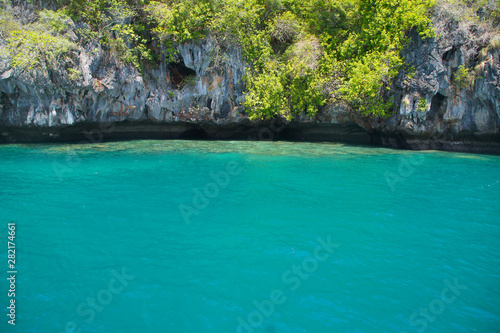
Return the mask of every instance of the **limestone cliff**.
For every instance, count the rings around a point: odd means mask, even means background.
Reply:
[[[479,149],[483,144],[485,148],[490,142],[492,148],[499,145],[500,137],[500,68],[499,37],[478,24],[457,21],[450,18],[444,13],[433,18],[438,38],[423,40],[415,35],[405,51],[406,64],[416,69],[415,74],[411,79],[401,72],[395,83],[396,90],[395,99],[395,116],[380,124],[372,124],[374,128],[390,137],[402,137],[406,145],[413,148],[450,149]]]
[[[80,75],[71,78],[63,65],[45,70],[24,70],[13,68],[9,57],[3,57],[0,66],[0,142],[63,141],[81,140],[84,132],[103,123],[115,123],[114,130],[106,132],[105,138],[115,139],[134,138],[259,138],[258,134],[275,124],[249,121],[243,109],[245,68],[250,65],[245,62],[240,49],[220,45],[210,37],[205,40],[178,45],[177,58],[168,60],[164,57],[159,60],[159,65],[146,67],[142,73],[130,65],[125,65],[110,53],[104,52],[97,42],[78,46],[77,56],[72,61]],[[405,148],[500,152],[500,60],[498,39],[477,25],[465,25],[448,18],[435,17],[437,37],[423,40],[417,34],[413,35],[404,53],[407,64],[393,84],[394,114],[388,119],[367,118],[341,104],[328,105],[313,118],[302,116],[272,132],[272,139],[307,140],[338,140],[348,142],[373,143]],[[69,22],[66,34],[76,40],[75,23]],[[466,83],[458,74],[466,68],[470,71]],[[0,37],[0,48],[5,48],[6,42]]]

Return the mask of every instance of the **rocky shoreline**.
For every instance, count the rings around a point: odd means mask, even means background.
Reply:
[[[119,61],[97,43],[79,44],[77,58],[72,60],[81,75],[70,78],[64,68],[48,68],[44,70],[24,70],[13,67],[8,57],[0,57],[0,143],[25,142],[77,142],[86,140],[89,132],[99,132],[101,140],[163,139],[191,139],[336,141],[348,143],[369,144],[408,149],[432,149],[471,152],[500,153],[500,38],[480,25],[458,22],[442,13],[433,18],[437,37],[422,39],[417,33],[409,34],[410,41],[404,52],[405,65],[391,87],[394,109],[390,118],[368,118],[342,104],[327,105],[312,118],[302,114],[276,131],[274,121],[250,121],[243,107],[245,86],[244,75],[248,66],[239,48],[219,45],[216,40],[209,37],[200,41],[177,45],[178,55],[174,61],[161,58],[157,66],[148,67],[142,72]],[[79,24],[70,22],[66,35],[74,35]],[[466,83],[460,81],[458,74],[466,68],[468,75]],[[110,124],[114,131],[105,132],[99,129]],[[6,41],[0,38],[0,51],[6,47]]]
[[[370,133],[354,122],[341,124],[282,123],[271,121],[256,122],[246,121],[221,125],[210,122],[192,122],[158,123],[147,121],[141,121],[129,122],[125,121],[117,123],[81,123],[69,126],[54,126],[50,127],[30,126],[0,126],[0,144],[25,143],[99,143],[109,141],[142,140],[223,140],[279,141],[332,142],[378,146],[401,149],[420,150],[436,150],[477,153],[500,154],[500,142],[497,135],[476,136],[472,134],[460,137],[443,137],[441,132],[434,136],[425,136],[417,137],[410,134],[374,131]]]

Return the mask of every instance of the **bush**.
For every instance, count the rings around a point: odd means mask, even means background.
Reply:
[[[387,93],[390,89],[391,81],[398,72],[402,62],[395,51],[382,53],[383,52],[376,51],[366,55],[352,64],[348,70],[348,78],[345,84],[340,89],[341,95],[341,99],[345,99],[350,105],[366,115],[387,116],[392,107],[392,101],[387,99]]]
[[[188,40],[193,40],[201,38],[205,36],[208,22],[208,14],[210,11],[209,3],[185,1],[174,1],[167,3],[163,3],[155,1],[151,1],[146,9],[150,19],[157,25],[152,31],[164,42],[176,42],[181,43]]]
[[[33,69],[47,67],[56,68],[62,60],[61,58],[66,56],[69,51],[76,49],[77,46],[63,37],[57,36],[53,36],[48,33],[40,31],[20,30],[10,31],[11,37],[7,38],[8,43],[7,48],[12,58],[11,66],[26,69]]]
[[[326,80],[321,74],[322,72],[316,70],[318,66],[311,66],[310,59],[299,57],[292,53],[285,63],[274,61],[268,62],[261,72],[257,72],[253,71],[248,74],[247,83],[247,93],[244,104],[247,109],[251,119],[265,119],[277,116],[290,120],[296,115],[303,113],[313,116],[316,112],[326,101],[322,86]]]
[[[252,0],[248,1],[232,0],[215,0],[213,7],[214,11],[210,14],[209,33],[217,37],[222,44],[227,44],[226,42],[242,46],[245,49],[251,46],[254,36],[259,34],[259,24],[262,20],[264,13],[264,7],[258,1]],[[233,47],[235,45],[226,45]]]
[[[464,89],[469,89],[473,87],[475,81],[475,77],[474,76],[471,72],[469,68],[466,68],[464,64],[463,64],[458,67],[458,69],[454,72],[453,77],[453,81],[459,88]]]
[[[72,81],[76,81],[80,78],[82,73],[78,70],[73,68],[70,68],[67,70],[68,74],[68,78]]]
[[[417,112],[422,113],[428,111],[429,107],[428,102],[427,104],[427,99],[423,97],[420,97],[417,106]]]
[[[10,12],[6,10],[0,10],[0,36],[4,39],[5,39],[11,36],[11,32],[13,31],[17,31],[22,29],[22,25],[18,22]]]
[[[111,49],[115,51],[121,61],[133,65],[135,68],[140,69],[142,60],[152,61],[153,57],[150,50],[146,48],[145,41],[138,36],[135,32],[132,25],[128,24],[121,25],[115,25],[110,29],[115,33],[115,37],[108,42]],[[127,43],[132,43],[132,47],[127,46]]]
[[[130,8],[124,0],[71,0],[69,5],[67,7],[67,13],[75,20],[82,20],[90,26],[91,30],[97,32],[98,38],[102,38],[106,36],[112,26],[125,23],[128,18],[132,18],[136,13],[130,9]]]
[[[56,12],[49,10],[45,9],[39,12],[40,22],[46,26],[49,30],[53,30],[57,33],[62,33],[67,30],[70,25],[70,17],[66,14],[64,10],[60,10]]]
[[[271,38],[271,44],[275,53],[283,53],[286,49],[289,46],[295,41],[299,34],[301,29],[300,24],[297,17],[292,13],[287,11],[282,14],[276,17],[271,25],[269,34]]]
[[[146,45],[151,41],[148,30],[159,43],[164,54],[173,59],[178,44],[211,36],[217,39],[222,50],[237,45],[241,47],[250,67],[247,71],[247,93],[245,105],[252,118],[281,117],[289,119],[295,115],[305,113],[312,116],[326,103],[333,100],[343,102],[365,115],[386,116],[392,109],[388,94],[392,81],[403,63],[400,53],[406,42],[406,33],[413,28],[425,37],[434,36],[428,13],[435,0],[238,0],[58,0],[66,9],[55,12],[45,10],[40,12],[40,27],[31,26],[27,31],[11,26],[17,24],[7,14],[1,14],[0,33],[7,39],[16,64],[29,68],[38,63],[49,63],[69,52],[74,46],[61,35],[70,22],[67,16],[85,23],[79,33],[82,42],[98,40],[103,48],[112,52],[122,61],[140,68],[145,60],[150,62],[153,56]],[[474,4],[466,8],[487,8],[488,16],[495,17],[499,7],[491,6],[493,0],[469,0]],[[438,0],[462,2],[466,0]],[[459,72],[456,80],[461,81]]]
[[[292,45],[291,45],[287,51],[284,55],[284,60],[289,61],[293,59],[301,59],[306,68],[313,71],[317,70],[321,59],[323,56],[323,52],[322,47],[320,41],[316,36],[312,35],[304,35],[301,39],[297,41]]]
[[[269,64],[269,69],[263,73],[259,74],[248,74],[247,78],[248,92],[246,95],[244,104],[247,108],[251,119],[262,119],[271,118],[276,116],[280,116],[286,119],[292,119],[292,114],[285,96],[284,89],[281,80],[280,70],[276,66],[276,64]]]

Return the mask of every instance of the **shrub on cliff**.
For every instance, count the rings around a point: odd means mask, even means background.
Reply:
[[[71,49],[72,45],[64,43],[65,20],[68,15],[75,21],[80,21],[79,42],[98,41],[102,47],[123,61],[140,68],[145,60],[152,60],[151,49],[160,49],[164,56],[174,58],[177,44],[204,38],[209,35],[217,40],[222,49],[237,46],[241,47],[249,65],[247,72],[247,96],[245,105],[252,118],[267,118],[277,116],[288,118],[304,113],[312,116],[327,102],[340,101],[367,115],[384,116],[391,112],[391,102],[388,91],[395,76],[403,62],[400,53],[406,42],[406,34],[411,28],[419,31],[422,36],[432,36],[431,21],[428,14],[434,0],[196,0],[164,0],[154,1],[132,0],[58,0],[62,7],[58,12],[40,11],[40,22],[50,25],[54,33],[33,29],[25,36],[19,32],[15,38],[32,41],[15,44],[11,39],[11,48],[15,54],[27,55],[37,51],[41,56],[32,59],[55,58]],[[33,38],[46,44],[45,51],[35,46]],[[496,11],[491,9],[488,15],[494,18]],[[24,45],[25,51],[18,49],[14,45]],[[29,58],[16,63],[29,64]]]
[[[77,45],[69,40],[69,38],[59,33],[54,26],[47,21],[41,21],[25,25],[21,25],[9,11],[3,10],[0,17],[1,35],[5,40],[6,44],[1,56],[8,59],[12,67],[27,71],[31,71],[36,76],[38,74],[46,75],[48,69],[63,67],[70,58],[70,53],[76,49]],[[62,26],[56,26],[61,30]],[[49,21],[56,20],[54,17]]]
[[[140,9],[144,7],[143,1],[108,0],[68,0],[64,10],[75,20],[82,21],[87,25],[77,30],[81,44],[90,41],[98,41],[104,49],[117,56],[122,62],[130,64],[140,70],[144,61],[152,61],[153,58],[151,52],[146,46],[147,40],[140,35],[144,30],[144,25],[142,21]],[[138,21],[135,25],[130,23],[137,20]]]
[[[52,35],[43,31],[33,30],[16,30],[10,32],[11,37],[7,38],[8,43],[7,48],[12,58],[12,66],[24,69],[33,69],[47,67],[55,67],[70,50],[76,48],[75,44],[62,37]]]
[[[315,63],[320,65],[304,76],[294,77],[293,72],[284,70],[290,62],[300,69],[303,62],[280,56],[288,52],[282,48],[294,48],[294,43],[283,44],[269,53],[269,59],[283,63],[279,70],[287,73],[280,76],[287,79],[281,80],[285,100],[290,100],[292,105],[286,109],[293,114],[304,112],[312,116],[324,103],[333,100],[347,102],[351,107],[367,115],[384,116],[391,112],[392,104],[387,92],[403,61],[399,54],[406,42],[405,35],[408,30],[414,28],[424,36],[432,36],[431,22],[426,13],[433,3],[409,0],[394,1],[390,0],[381,0],[321,1],[317,0],[303,1],[283,1],[285,15],[298,21],[294,25],[302,27],[301,35],[311,34],[320,41],[322,51]],[[252,91],[262,89],[256,83],[258,74],[265,78],[268,74],[266,67],[254,65],[250,73],[248,98],[246,104],[252,116],[264,118],[282,114],[284,110],[272,112],[262,109],[262,101],[253,97],[264,96]],[[301,94],[294,94],[293,91],[298,78],[300,78]],[[335,87],[329,96],[324,94],[325,86]],[[276,21],[270,21],[270,31],[275,31]],[[276,37],[270,33],[271,45]]]

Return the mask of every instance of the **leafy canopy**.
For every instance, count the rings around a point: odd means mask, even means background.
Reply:
[[[153,63],[160,51],[173,58],[178,44],[211,36],[223,47],[241,46],[249,65],[246,76],[247,90],[245,105],[251,118],[256,119],[279,117],[290,119],[299,114],[313,115],[327,103],[344,102],[365,115],[385,116],[393,109],[389,93],[394,78],[403,63],[401,51],[405,44],[407,31],[414,29],[424,37],[434,36],[428,13],[435,0],[157,0],[56,0],[62,8],[56,12],[45,10],[39,13],[40,21],[51,29],[36,29],[20,30],[5,23],[0,31],[8,40],[10,49],[14,55],[14,65],[30,68],[44,61],[53,61],[74,47],[63,35],[71,19],[85,23],[78,31],[80,42],[98,41],[104,49],[112,51],[124,62],[141,68],[145,62]]]
[[[433,36],[433,31],[427,13],[434,0],[252,0],[248,1],[228,0],[202,0],[192,1],[169,0],[150,2],[146,10],[153,25],[153,33],[166,45],[169,52],[173,52],[176,43],[203,38],[208,35],[218,38],[221,43],[229,42],[239,44],[251,64],[247,74],[247,92],[245,104],[252,119],[260,119],[280,116],[290,119],[302,112],[313,116],[322,106],[331,101],[344,101],[360,112],[368,115],[385,116],[390,112],[392,105],[387,93],[395,76],[403,62],[400,53],[406,42],[405,34],[411,29],[415,29],[423,36]]]

